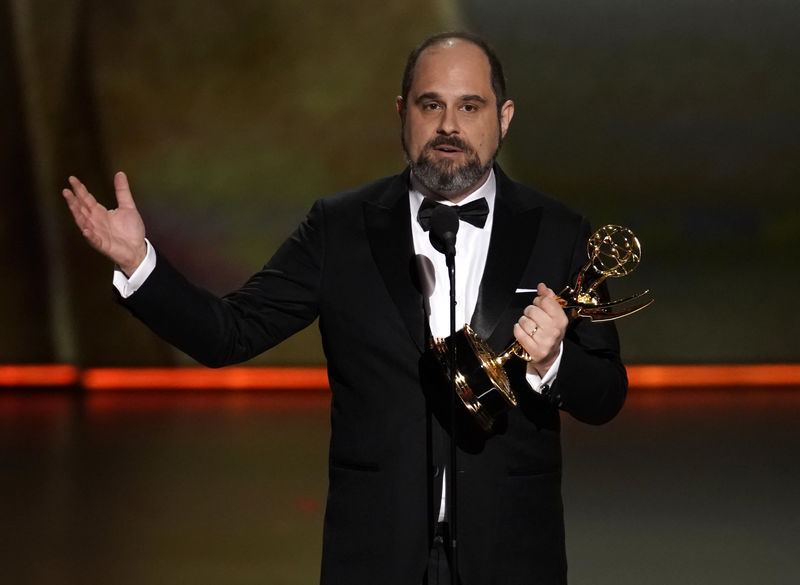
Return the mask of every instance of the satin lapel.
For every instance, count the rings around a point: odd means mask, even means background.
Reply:
[[[509,331],[498,331],[497,327],[504,312],[511,302],[530,257],[537,237],[541,215],[541,207],[527,205],[514,196],[513,184],[501,174],[495,206],[491,239],[478,299],[471,323],[472,328],[494,349],[498,350],[513,338],[509,323]]]
[[[424,352],[425,340],[425,320],[422,295],[417,285],[418,279],[410,226],[410,217],[407,180],[402,179],[408,175],[401,175],[377,201],[366,201],[363,208],[367,235],[373,257],[384,281],[388,291],[399,311],[413,340],[420,350]]]

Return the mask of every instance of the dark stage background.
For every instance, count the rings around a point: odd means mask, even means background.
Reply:
[[[112,203],[112,171],[127,170],[154,244],[194,279],[220,293],[236,285],[263,264],[317,197],[403,168],[394,103],[405,58],[414,44],[433,31],[464,26],[486,36],[504,58],[517,113],[500,159],[509,173],[585,212],[596,225],[611,222],[629,225],[644,243],[644,262],[638,273],[611,286],[618,293],[651,287],[658,304],[621,324],[625,357],[630,363],[796,362],[800,355],[793,338],[800,320],[793,304],[796,289],[800,215],[796,201],[800,152],[799,58],[800,8],[796,2],[772,0],[585,1],[408,2],[383,6],[362,2],[173,1],[137,0],[47,2],[31,0],[0,4],[0,73],[2,117],[0,172],[6,194],[0,225],[3,285],[0,289],[0,363],[67,362],[84,366],[189,364],[110,303],[109,265],[89,252],[69,220],[59,194],[68,174],[79,174],[102,200]],[[255,361],[261,364],[322,364],[323,358],[315,327]]]

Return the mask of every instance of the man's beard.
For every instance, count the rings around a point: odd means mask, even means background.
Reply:
[[[478,181],[486,175],[493,165],[495,157],[501,145],[498,140],[498,147],[493,156],[488,159],[486,163],[481,163],[479,156],[465,141],[456,136],[438,136],[426,144],[416,161],[411,159],[403,141],[404,150],[407,161],[415,177],[431,192],[443,195],[463,192],[477,185]],[[461,166],[452,160],[445,160],[435,161],[427,154],[438,146],[451,146],[462,151],[467,159]]]

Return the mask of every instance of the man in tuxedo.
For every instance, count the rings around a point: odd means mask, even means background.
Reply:
[[[472,35],[458,33],[432,36],[410,54],[397,104],[408,168],[400,174],[316,201],[306,218],[268,262],[239,289],[219,299],[190,283],[148,242],[124,173],[114,177],[118,209],[105,210],[74,176],[64,194],[76,222],[91,245],[116,263],[115,284],[121,303],[159,335],[207,366],[217,367],[244,361],[270,348],[319,317],[332,394],[329,484],[323,540],[322,583],[416,585],[444,579],[450,567],[440,543],[447,534],[449,505],[454,503],[458,521],[458,575],[463,585],[566,583],[566,564],[561,494],[560,409],[592,425],[614,418],[625,400],[627,381],[613,325],[568,318],[547,282],[557,286],[571,282],[586,259],[587,222],[565,206],[506,177],[494,159],[514,114],[514,103],[506,98],[502,66],[486,43]],[[449,387],[428,349],[432,337],[446,337],[450,330],[448,277],[444,256],[431,246],[425,212],[434,204],[457,205],[464,211],[456,242],[456,325],[468,324],[497,352],[515,338],[533,360],[509,362],[507,368],[520,404],[499,416],[491,431],[485,431],[462,409],[456,418],[457,470],[450,469],[448,454],[451,425],[446,410]],[[445,488],[451,476],[457,477],[457,502],[448,502]]]

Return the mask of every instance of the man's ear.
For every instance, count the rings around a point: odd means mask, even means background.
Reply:
[[[401,119],[402,120],[405,116],[405,102],[402,96],[397,96],[396,101],[396,105],[397,111]]]
[[[499,118],[501,133],[502,137],[505,137],[509,127],[514,114],[514,103],[512,100],[508,100],[501,106]]]

